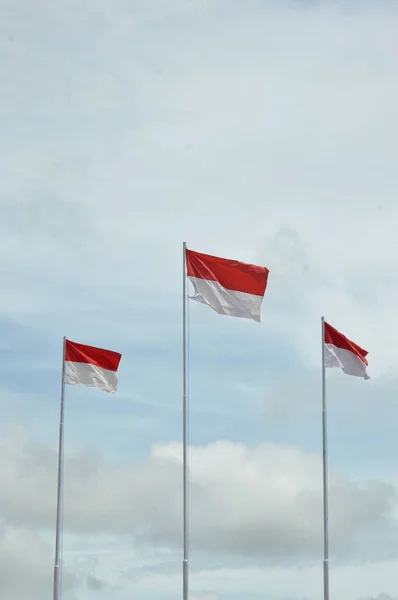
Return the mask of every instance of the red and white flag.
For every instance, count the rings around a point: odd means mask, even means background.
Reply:
[[[110,393],[115,393],[117,388],[118,376],[117,372],[122,355],[116,352],[77,343],[66,340],[64,361],[65,359],[64,383],[74,385],[80,385],[94,387]]]
[[[326,322],[324,324],[324,345],[325,349],[324,364],[325,367],[336,367],[340,368],[347,374],[364,378],[365,379],[370,379],[366,369],[368,364],[366,357],[369,353],[350,340]]]
[[[194,295],[190,299],[206,304],[219,314],[252,319],[260,323],[260,313],[261,305],[266,288],[269,270],[265,267],[248,264],[233,260],[225,259],[196,252],[186,249],[187,275],[194,287]]]

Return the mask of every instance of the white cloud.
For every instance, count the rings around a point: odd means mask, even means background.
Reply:
[[[298,448],[266,443],[252,449],[242,444],[220,441],[206,446],[190,448],[190,524],[192,549],[218,554],[262,556],[268,563],[305,561],[319,555],[322,542],[321,462],[318,456],[309,454]],[[131,535],[139,543],[161,544],[178,548],[181,540],[181,444],[154,445],[150,458],[121,467],[110,464],[102,457],[84,452],[67,453],[65,471],[65,528],[74,533]],[[394,540],[397,532],[394,511],[397,506],[397,493],[393,485],[378,480],[359,483],[332,472],[330,481],[331,527],[331,542],[335,558],[377,560],[396,555],[398,548]],[[23,432],[15,433],[0,440],[0,508],[8,523],[52,529],[54,520],[56,453],[48,447],[29,441]]]
[[[340,8],[291,10],[268,3],[264,11],[256,4],[242,14],[234,7],[208,5],[186,40],[186,26],[194,16],[180,2],[164,3],[159,14],[140,3],[128,10],[123,4],[80,7],[61,16],[44,2],[40,6],[62,38],[71,27],[75,39],[95,38],[101,14],[106,16],[108,31],[97,43],[104,62],[91,70],[84,60],[76,70],[76,61],[51,39],[44,38],[36,71],[43,89],[36,93],[60,98],[47,109],[54,119],[62,105],[65,128],[60,136],[45,130],[54,147],[42,142],[34,159],[24,143],[18,154],[5,152],[10,164],[3,180],[14,192],[1,201],[6,291],[2,294],[2,312],[11,316],[41,314],[40,328],[59,326],[59,313],[92,336],[101,315],[119,338],[126,335],[126,318],[135,332],[164,331],[166,318],[155,324],[152,315],[161,307],[148,298],[161,292],[163,308],[175,305],[180,295],[180,243],[184,237],[194,248],[266,263],[271,269],[270,283],[264,307],[264,331],[284,339],[317,361],[317,319],[323,314],[370,350],[371,370],[376,376],[398,360],[392,337],[395,322],[396,286],[390,274],[396,272],[394,167],[396,42],[394,16],[368,6],[348,15]],[[19,61],[10,81],[11,117],[24,108],[25,70],[32,66]],[[14,47],[25,37],[33,45],[34,31],[15,22]],[[133,19],[144,20],[157,45],[147,44]],[[127,51],[127,39],[134,37],[142,50],[135,63]],[[52,52],[43,51],[50,46],[68,75],[69,97]],[[100,145],[93,121],[110,125]],[[36,122],[36,103],[27,114],[29,122]],[[132,309],[150,303],[148,316]],[[111,89],[109,105],[103,106],[104,88]],[[171,23],[178,6],[183,20]],[[79,132],[70,137],[75,122],[80,122]],[[40,162],[31,173],[32,160]]]
[[[52,563],[53,557],[50,549],[36,533],[17,526],[8,526],[3,523],[0,527],[0,596],[5,600],[12,600],[16,598],[20,600],[41,600],[45,597],[50,597],[52,586]],[[76,600],[73,590],[78,583],[75,577],[68,570],[64,570],[63,577],[63,584],[70,600]]]
[[[217,318],[203,307],[192,306],[193,377],[202,378],[204,406],[219,410],[230,400],[228,384],[241,389],[240,406],[227,406],[238,422],[245,399],[286,423],[302,427],[305,439],[309,425],[298,414],[315,396],[315,371],[319,366],[319,319],[321,314],[370,351],[370,373],[375,376],[367,389],[350,382],[330,411],[353,426],[348,440],[332,429],[332,440],[358,456],[350,471],[361,474],[361,481],[331,473],[331,548],[334,559],[377,561],[396,554],[396,488],[387,480],[369,481],[369,473],[388,470],[383,462],[368,462],[372,447],[394,443],[397,316],[396,184],[397,14],[391,3],[265,2],[178,0],[69,2],[60,8],[45,0],[30,3],[2,1],[0,10],[4,27],[0,42],[4,73],[0,114],[2,152],[0,214],[2,380],[8,378],[16,389],[37,384],[48,402],[47,375],[60,367],[55,342],[66,332],[76,339],[131,351],[120,375],[135,392],[141,374],[151,378],[150,398],[175,406],[180,364],[181,241],[203,251],[266,264],[271,270],[261,329]],[[267,443],[255,445],[239,421],[233,434],[243,445],[222,441],[191,448],[191,498],[192,544],[206,562],[216,555],[250,562],[250,569],[202,571],[193,579],[194,593],[203,600],[235,595],[240,579],[252,595],[267,588],[277,599],[319,595],[320,570],[258,570],[252,564],[317,560],[321,551],[320,458],[305,449]],[[139,431],[139,456],[116,466],[101,455],[68,451],[65,519],[69,530],[84,541],[102,531],[121,541],[127,530],[136,548],[164,545],[175,554],[181,540],[180,445],[155,443],[147,459],[141,458],[151,443],[175,437],[160,419],[159,430]],[[0,539],[0,562],[8,566],[24,545],[30,549],[26,584],[44,594],[51,584],[51,554],[32,533],[42,527],[51,536],[55,515],[55,450],[21,432],[0,439],[0,509],[6,520]],[[344,599],[396,594],[389,567],[374,563],[364,569],[336,567],[335,593]],[[255,380],[248,366],[262,361],[265,347],[280,374],[289,362],[311,373],[311,381],[302,384],[293,376],[275,389],[261,373]],[[24,598],[25,588],[10,568],[5,574],[1,597]],[[102,585],[94,564],[85,585],[94,596]],[[351,580],[365,579],[370,571],[375,580],[354,591]],[[170,598],[179,596],[179,577],[170,584]],[[157,562],[160,596],[167,577]],[[149,594],[157,578],[142,584],[141,591]],[[332,375],[328,388],[333,395],[338,385]],[[210,416],[200,431],[211,430]],[[394,382],[377,379],[387,372]],[[52,427],[47,414],[42,429]],[[23,399],[18,414],[25,419]]]
[[[193,600],[220,600],[221,596],[219,594],[211,593],[205,593],[201,594],[194,594],[191,596]]]
[[[197,563],[191,571],[190,586],[192,595],[212,594],[224,597],[241,598],[243,595],[248,598],[259,599],[264,597],[264,590],[268,591],[266,596],[274,600],[293,597],[316,599],[322,596],[322,564],[311,565],[304,568],[290,567],[268,567],[261,565],[254,567],[247,567],[237,564],[232,567],[220,560],[215,568],[198,568]],[[397,561],[373,565],[355,565],[345,566],[331,564],[331,593],[345,600],[363,600],[371,595],[377,598],[379,589],[388,590],[388,594],[394,599],[396,586],[395,577]],[[181,573],[177,568],[172,572],[165,573],[165,569],[158,568],[153,571],[143,571],[131,578],[134,582],[130,589],[138,593],[155,598],[160,595],[171,599],[180,597],[179,592],[181,588]],[[104,566],[109,562],[107,556]],[[130,559],[134,562],[133,554]]]
[[[189,595],[190,599],[193,600],[221,600],[222,596],[216,593],[208,592],[204,592],[206,593],[194,593]]]
[[[371,597],[367,597],[366,600],[395,600],[396,598],[396,596],[392,596],[388,594],[384,593],[381,593],[376,596]]]

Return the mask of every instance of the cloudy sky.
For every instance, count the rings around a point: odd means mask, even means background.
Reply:
[[[119,393],[115,398],[91,389],[67,387],[63,600],[181,600],[181,323],[182,241],[195,250],[267,266],[271,271],[260,324],[218,315],[203,305],[190,304],[190,600],[318,600],[322,594],[322,545],[320,347],[320,316],[368,350],[371,381],[356,380],[334,369],[328,375],[330,481],[331,596],[343,600],[390,600],[398,597],[398,441],[398,310],[397,172],[398,132],[398,3],[379,0],[60,0],[0,0],[1,129],[0,144],[0,265],[2,280],[0,299],[0,597],[4,600],[50,600],[52,588],[62,337],[123,352]]]

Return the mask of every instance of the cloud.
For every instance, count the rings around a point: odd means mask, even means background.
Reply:
[[[15,44],[27,45],[26,60],[12,64],[5,121],[10,129],[4,153],[8,160],[3,180],[10,192],[1,202],[4,292],[0,303],[4,315],[30,323],[34,313],[36,326],[52,334],[61,330],[60,315],[67,327],[95,336],[101,318],[117,339],[146,338],[154,330],[170,341],[178,327],[177,316],[167,328],[168,314],[180,304],[181,240],[198,249],[266,264],[272,271],[263,311],[264,327],[270,337],[279,338],[317,364],[317,321],[322,313],[370,350],[372,374],[378,374],[398,360],[390,334],[394,329],[396,288],[390,276],[396,269],[394,184],[395,168],[393,160],[396,62],[394,17],[384,5],[378,11],[368,5],[349,14],[340,3],[337,9],[321,2],[316,9],[291,10],[290,4],[254,3],[242,14],[235,5],[177,2],[155,2],[159,11],[140,2],[128,7],[121,3],[69,8],[61,13],[42,1],[39,22],[20,22],[13,13]],[[37,78],[36,96],[28,107],[26,85],[33,73]],[[63,52],[70,35],[88,50],[84,57],[74,48]],[[20,113],[32,130],[28,137],[14,125]],[[194,307],[200,327],[212,318]],[[49,127],[36,126],[45,105]],[[131,54],[130,41],[133,36],[140,51]],[[13,46],[8,43],[8,59],[15,60]],[[373,27],[376,15],[381,29]],[[139,29],[145,23],[145,36]]]
[[[204,593],[200,594],[191,594],[190,597],[193,600],[221,600],[222,596],[220,594],[214,593]]]
[[[241,582],[252,596],[272,588],[273,598],[290,598],[303,588],[311,599],[321,595],[320,572],[272,571],[270,564],[317,561],[321,552],[321,464],[311,448],[319,447],[318,431],[302,414],[314,416],[319,372],[320,317],[323,313],[334,325],[369,350],[371,381],[366,389],[328,375],[331,409],[331,446],[340,466],[331,475],[331,550],[336,562],[346,560],[352,569],[336,582],[336,595],[353,599],[386,592],[395,598],[395,587],[384,583],[395,564],[355,570],[353,559],[375,561],[396,556],[396,489],[385,475],[395,434],[397,300],[396,203],[397,10],[390,2],[253,2],[191,0],[73,1],[60,8],[45,0],[17,3],[3,0],[1,10],[5,27],[0,39],[4,76],[0,114],[2,151],[0,215],[2,382],[18,392],[35,389],[41,400],[34,403],[23,397],[14,407],[19,419],[40,434],[41,443],[19,430],[0,439],[0,509],[6,520],[2,538],[4,565],[13,554],[12,539],[32,548],[27,580],[43,591],[51,586],[51,553],[34,537],[39,530],[53,536],[56,466],[53,390],[58,382],[60,341],[63,335],[125,352],[120,386],[129,398],[133,387],[158,429],[132,424],[132,413],[99,400],[88,432],[77,406],[70,402],[70,438],[112,452],[112,461],[89,451],[68,449],[65,519],[69,531],[84,541],[101,533],[131,542],[136,549],[164,547],[176,555],[181,543],[181,446],[168,441],[178,438],[181,306],[181,243],[208,252],[267,265],[271,271],[260,329],[217,317],[204,307],[190,306],[192,411],[196,409],[191,454],[191,540],[202,561],[250,562],[251,568],[200,572],[193,593],[234,597]],[[107,585],[95,566],[79,583],[95,596]],[[3,597],[22,598],[25,592],[10,569]],[[142,586],[143,595],[164,590],[164,563],[156,563],[159,578]],[[371,570],[375,583],[359,591],[352,586]],[[154,410],[155,404],[174,407],[172,418]],[[171,584],[170,598],[179,595],[180,575]],[[271,436],[284,444],[256,443]],[[220,432],[242,444],[218,440]],[[109,433],[111,419],[121,436]],[[300,438],[303,448],[287,444]],[[214,425],[216,412],[226,418]],[[369,472],[381,473],[371,482]],[[263,409],[266,419],[255,419]]]
[[[49,536],[38,528],[32,528],[31,524],[27,527],[20,523],[9,523],[6,516],[2,514],[2,519],[0,525],[0,597],[5,600],[12,600],[16,597],[20,600],[39,600],[52,597],[54,564],[54,546],[48,542]],[[90,573],[88,568],[80,569],[75,565],[69,565],[64,562],[62,576],[62,588],[68,600],[78,600],[78,589],[83,586],[95,591],[100,591],[106,589],[107,585],[97,577],[95,573]],[[55,539],[51,529],[51,542]]]
[[[265,596],[263,590],[267,589],[267,596],[273,600],[290,597],[313,598],[322,596],[322,562],[304,567],[268,567],[262,564],[256,567],[244,566],[241,561],[232,566],[220,560],[214,568],[198,565],[196,560],[190,574],[190,587],[192,595],[212,594],[228,598],[238,599],[243,596],[259,600]],[[389,594],[394,599],[395,580],[394,575],[397,561],[378,564],[369,564],[365,569],[363,565],[333,565],[331,572],[331,588],[338,597],[348,600],[357,600],[367,598],[371,595],[376,598],[379,594],[378,589],[392,590]],[[176,564],[174,570],[167,573],[164,567],[149,572],[143,570],[139,576],[130,577],[133,581],[130,590],[134,589],[139,593],[155,598],[162,594],[170,598],[180,598],[181,581],[181,573]],[[130,554],[130,563],[134,560],[134,555]],[[109,556],[104,561],[104,565],[108,564]]]
[[[3,522],[0,527],[0,596],[6,600],[11,600],[15,598],[22,600],[40,600],[45,597],[50,597],[53,580],[53,571],[52,566],[53,554],[49,548],[36,533],[19,526],[8,526]],[[64,569],[63,578],[63,586],[70,600],[76,600],[73,590],[75,589],[78,582],[69,570]]]
[[[218,554],[262,556],[267,562],[304,561],[316,557],[320,552],[322,541],[321,463],[319,457],[294,447],[265,443],[254,448],[219,440],[209,445],[190,448],[190,512],[192,549]],[[81,534],[96,534],[129,535],[139,544],[162,544],[166,547],[179,547],[181,539],[181,444],[156,444],[147,459],[119,467],[108,462],[102,457],[82,451],[67,453],[65,471],[65,526],[68,531]],[[332,472],[330,483],[330,508],[331,542],[335,559],[377,560],[396,555],[398,548],[394,541],[397,530],[394,514],[397,504],[397,493],[392,484],[376,480],[359,483]],[[29,440],[21,431],[0,439],[0,508],[8,523],[52,530],[54,518],[56,453],[53,449]]]
[[[396,600],[397,596],[393,596],[385,593],[381,593],[376,596],[366,597],[366,600]]]

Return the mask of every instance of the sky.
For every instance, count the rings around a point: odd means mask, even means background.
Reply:
[[[4,600],[52,599],[59,415],[63,337],[123,353],[116,397],[92,389],[66,386],[63,600],[182,600],[182,243],[198,251],[266,266],[270,272],[260,323],[220,316],[199,303],[189,303],[189,436],[190,600],[319,600],[322,589],[321,316],[369,352],[369,382],[332,369],[327,373],[330,481],[330,595],[341,600],[396,600],[398,596],[398,473],[396,424],[398,420],[398,282],[397,199],[398,4],[380,0],[78,0],[0,0],[0,155],[0,358],[0,597]]]

